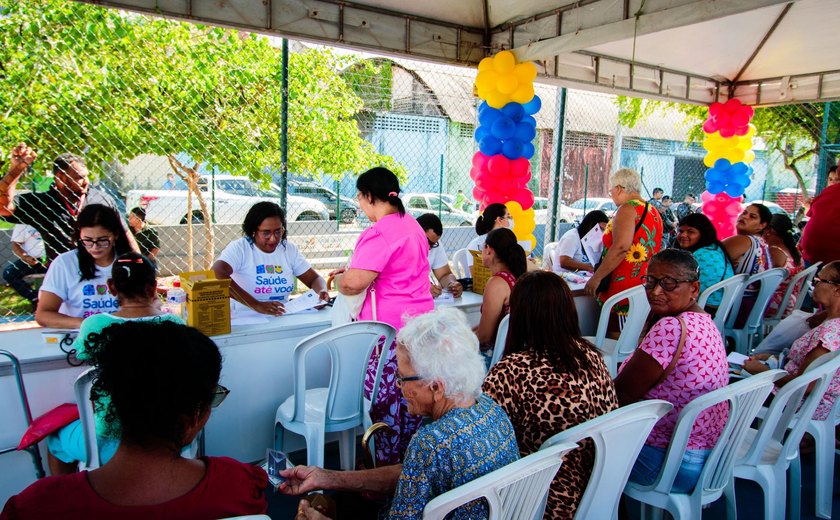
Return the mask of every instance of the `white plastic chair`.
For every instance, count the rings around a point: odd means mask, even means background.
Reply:
[[[602,355],[612,377],[616,376],[618,364],[631,355],[638,346],[641,333],[650,310],[644,286],[639,285],[616,294],[607,299],[602,306],[595,337],[586,335],[585,339],[593,343]],[[629,299],[629,310],[618,340],[606,338],[612,308],[624,299]]]
[[[288,398],[278,407],[275,419],[275,446],[282,451],[285,429],[305,437],[307,452],[307,464],[322,467],[324,463],[325,434],[329,432],[339,432],[341,467],[345,470],[353,470],[355,465],[355,429],[360,426],[366,428],[370,426],[369,401],[364,399],[363,388],[369,358],[382,336],[386,337],[376,373],[372,396],[376,396],[388,349],[395,337],[396,331],[392,326],[385,323],[370,321],[361,321],[336,326],[303,339],[296,345],[293,356],[294,368],[294,394]],[[324,348],[328,349],[331,365],[329,382],[327,388],[306,388],[307,361],[312,351]],[[279,425],[283,431],[276,431]]]
[[[793,276],[785,292],[781,301],[782,303],[773,315],[764,318],[763,323],[764,329],[762,333],[764,336],[771,331],[785,316],[786,304],[791,298],[794,292],[798,287],[798,294],[792,311],[801,309],[810,286],[811,282],[816,275],[822,263],[818,262]]]
[[[455,251],[452,257],[452,271],[458,279],[466,278],[470,277],[471,256],[468,250],[466,248]]]
[[[562,443],[572,442],[577,443],[590,437],[595,445],[595,459],[590,479],[577,507],[574,518],[583,519],[593,518],[604,519],[616,519],[619,501],[631,470],[644,443],[656,422],[673,408],[672,404],[663,400],[647,400],[626,406],[585,422],[554,435],[543,443],[540,450]]]
[[[502,318],[499,324],[489,367],[488,366],[488,371],[500,360],[504,352],[509,326],[509,314]]]
[[[553,256],[556,250],[559,245],[559,242],[550,242],[544,246],[543,251],[543,259],[542,268],[546,270],[553,271]]]
[[[32,422],[32,416],[24,384],[20,362],[18,358],[10,352],[5,350],[0,350],[0,356],[4,356],[8,358],[11,364],[12,370],[18,389],[18,396],[20,401],[23,417],[28,427]],[[45,474],[38,444],[36,444],[24,449],[30,454],[35,470],[37,479],[43,478]],[[17,446],[9,446],[5,448],[0,448],[0,454],[10,453],[17,450]],[[10,417],[4,417],[4,421],[8,424]],[[6,396],[11,398],[11,395]]]
[[[578,446],[573,443],[562,443],[539,451],[440,495],[428,502],[423,511],[423,520],[436,520],[445,518],[451,511],[476,499],[486,498],[489,508],[488,520],[508,519],[513,520],[542,518],[545,507],[544,501],[548,488],[561,465],[565,454]]]
[[[676,519],[700,519],[702,505],[716,501],[730,487],[726,496],[727,518],[736,518],[733,469],[738,447],[743,441],[752,422],[758,414],[762,404],[773,388],[774,381],[787,374],[781,370],[771,370],[745,379],[698,397],[685,406],[679,415],[660,473],[651,485],[643,485],[629,481],[623,493],[643,503],[644,512],[651,508],[665,509]],[[694,424],[699,414],[707,408],[725,402],[729,402],[729,412],[725,427],[706,461],[694,490],[688,494],[671,491]]]
[[[724,331],[725,337],[732,337],[735,341],[735,350],[740,353],[746,354],[751,350],[755,335],[760,333],[764,314],[773,294],[781,283],[787,276],[787,270],[783,268],[773,268],[750,276],[747,281],[745,287],[758,283],[760,286],[755,303],[745,322],[741,328],[734,328],[738,316],[743,294],[742,290],[739,295],[728,318]]]
[[[799,444],[805,432],[808,420],[792,422],[794,415],[808,419],[812,416],[840,365],[840,350],[822,356],[813,362],[803,374],[795,378],[779,389],[769,406],[758,429],[750,428],[739,450],[739,456],[734,469],[735,477],[755,481],[763,489],[765,519],[783,518],[786,501],[787,469],[792,461],[799,458]],[[791,518],[798,519],[800,515],[799,490],[801,486],[799,471],[793,470],[790,481],[791,495]],[[816,381],[810,393],[805,397],[806,389]]]
[[[748,275],[746,274],[738,274],[717,283],[707,288],[700,296],[697,303],[700,308],[704,308],[709,297],[720,290],[724,291],[713,321],[723,336],[725,329],[725,324],[732,311],[736,299],[740,300],[739,295],[742,294]]]

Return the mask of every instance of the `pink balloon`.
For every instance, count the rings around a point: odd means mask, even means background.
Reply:
[[[742,105],[741,99],[736,98],[730,98],[725,102],[724,107],[727,112],[733,113],[737,111]]]
[[[487,163],[487,170],[493,175],[499,177],[506,177],[510,176],[511,165],[510,164],[510,160],[503,155],[500,154],[490,157]]]
[[[708,134],[713,134],[716,130],[717,132],[717,126],[715,122],[711,118],[707,120],[706,120],[703,126],[703,131]]]
[[[742,136],[746,135],[749,131],[749,124],[745,124],[747,125],[740,126],[736,126],[733,130],[735,135]]]
[[[530,164],[528,160],[523,157],[520,157],[510,162],[510,174],[514,177],[520,178],[525,176],[529,174]]]
[[[523,210],[526,210],[533,207],[534,201],[534,195],[530,190],[526,189],[519,189],[514,195],[511,199],[519,203]]]
[[[725,112],[715,116],[714,120],[716,124],[719,129],[727,127],[732,125],[732,116],[728,113]]]
[[[724,127],[720,127],[719,130],[721,137],[726,138],[727,138],[731,137],[735,135],[735,128],[731,126],[728,126]]]
[[[723,112],[724,111],[724,107],[723,103],[717,102],[713,102],[709,107],[709,111],[710,115],[716,115]]]
[[[490,158],[481,152],[479,151],[474,154],[472,159],[472,163],[474,167],[480,169],[484,168]]]
[[[470,177],[474,182],[478,178],[479,178],[482,172],[480,168],[474,167],[470,169]]]
[[[475,187],[472,192],[474,199],[478,201],[482,201],[486,194],[487,193],[483,190],[477,187]]]

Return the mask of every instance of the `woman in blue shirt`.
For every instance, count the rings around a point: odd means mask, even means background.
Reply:
[[[682,218],[679,222],[674,248],[686,250],[692,253],[700,267],[700,295],[709,287],[735,275],[722,244],[718,239],[716,230],[708,217],[700,213],[692,213]],[[716,309],[720,304],[723,292],[717,291],[707,299],[707,311]]]

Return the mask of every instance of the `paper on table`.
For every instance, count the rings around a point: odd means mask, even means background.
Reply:
[[[270,319],[269,316],[262,314],[247,308],[239,308],[231,313],[231,325],[235,326],[252,325],[267,323]]]
[[[595,225],[585,236],[581,238],[581,242],[583,249],[593,266],[599,262],[603,248],[603,232],[599,225]]]
[[[319,294],[311,289],[294,299],[284,304],[285,312],[286,315],[295,313],[310,309],[322,303],[319,298]]]
[[[743,354],[736,352],[731,352],[727,357],[728,363],[739,365],[743,365],[744,363],[749,357]]]

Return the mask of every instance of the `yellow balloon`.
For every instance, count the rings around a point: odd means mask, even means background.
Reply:
[[[516,60],[514,54],[510,51],[501,51],[494,56],[493,66],[496,71],[500,73],[509,73],[513,71],[516,64]]]
[[[500,76],[496,84],[496,87],[499,92],[506,95],[510,95],[516,90],[520,83],[516,76],[509,74],[507,75],[500,75]]]
[[[481,60],[478,66],[478,71],[492,70],[494,61],[492,57],[486,57]]]
[[[487,93],[487,95],[483,97],[487,101],[488,105],[494,108],[500,109],[506,105],[510,101],[510,97],[506,95],[502,94],[495,90]]]
[[[486,90],[494,90],[496,86],[499,77],[493,70],[489,70],[480,72],[476,77],[475,83],[479,90],[479,91]]]
[[[511,200],[505,203],[505,205],[510,213],[515,222],[517,217],[523,214],[524,211],[519,203]]]
[[[738,148],[745,151],[752,149],[753,145],[752,138],[745,136],[739,139],[737,147]]]
[[[705,156],[703,161],[705,166],[709,167],[710,168],[714,166],[714,162],[719,158],[718,156],[711,153],[710,153]]]
[[[755,134],[757,130],[755,126],[753,124],[749,124],[748,127],[748,132],[746,135],[746,137],[752,138]]]
[[[533,82],[537,75],[537,69],[536,65],[532,62],[523,62],[525,63],[520,63],[515,66],[514,73],[518,78],[521,82],[526,83]]]
[[[527,103],[533,98],[535,94],[533,84],[525,83],[527,84],[521,84],[511,96],[510,95],[512,101],[523,104]]]
[[[747,150],[744,154],[743,162],[746,163],[750,163],[754,161],[755,159],[755,152],[751,150]]]
[[[734,163],[742,162],[744,158],[744,151],[739,148],[734,148],[727,151],[723,158],[728,159],[731,164],[736,164]]]

